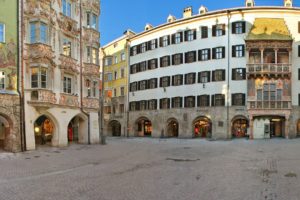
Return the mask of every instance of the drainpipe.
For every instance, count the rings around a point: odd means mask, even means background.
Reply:
[[[17,17],[17,44],[21,46],[20,47],[17,52],[17,63],[18,67],[17,72],[17,91],[19,96],[20,104],[20,130],[21,150],[22,152],[26,151],[26,139],[25,122],[24,124],[25,119],[24,112],[25,114],[24,101],[24,79],[23,75],[24,69],[23,59],[24,61],[23,54],[23,37],[24,25],[23,21],[24,17],[23,16],[24,4],[24,0],[21,0],[21,4],[21,8],[19,4],[20,2],[19,0],[17,0],[17,12],[18,10]],[[21,12],[21,18],[19,15]],[[19,27],[21,24],[21,28]]]
[[[127,136],[129,139],[129,129],[130,131],[129,126],[130,128],[129,121],[129,113],[130,105],[129,107],[130,93],[130,42],[128,38],[127,40],[127,45],[126,43],[127,51],[127,103],[126,105],[127,109],[126,111],[127,115],[126,119],[127,127]]]
[[[104,58],[105,56],[103,56],[102,61],[102,75],[101,73],[102,80],[101,97],[100,96],[101,100],[101,108],[100,115],[101,119],[100,124],[101,128],[100,126],[100,143],[101,145],[105,145],[106,143],[104,132],[103,124],[104,118],[104,92],[105,94],[104,87],[104,67],[105,69],[104,62]],[[101,51],[103,55],[104,55],[104,51],[101,47]]]
[[[227,133],[227,137],[230,138],[231,136],[231,131],[228,130],[231,130],[230,125],[230,121],[229,110],[230,112],[229,103],[230,96],[229,93],[230,95],[229,89],[230,91],[230,79],[229,81],[230,75],[230,48],[231,50],[230,45],[230,20],[231,16],[230,15],[230,11],[227,11],[228,25],[228,45],[227,43],[228,47],[228,60],[227,58],[228,63],[227,72],[227,105],[226,103],[227,107],[227,131],[229,131],[229,133]]]
[[[83,46],[82,39],[82,16],[83,18],[82,11],[82,0],[80,0],[80,33],[80,108],[81,112],[87,116],[88,120],[88,142],[89,146],[91,144],[90,137],[90,115],[86,112],[84,111],[83,106],[83,78],[82,74],[83,62],[83,51],[82,44]]]

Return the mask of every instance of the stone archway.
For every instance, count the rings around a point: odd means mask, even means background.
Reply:
[[[9,141],[9,136],[11,133],[12,128],[13,126],[11,121],[8,117],[4,117],[4,116],[0,114],[0,149],[5,150],[8,145]]]
[[[108,125],[108,129],[109,135],[113,136],[114,137],[120,137],[121,135],[121,123],[115,120],[111,121]]]
[[[212,124],[211,120],[208,117],[204,116],[199,116],[201,117],[197,117],[193,122],[193,136],[197,138],[210,138],[212,134]]]
[[[70,120],[70,121],[67,128],[67,133],[68,143],[86,143],[88,140],[88,121],[85,116],[81,115],[83,114],[79,114],[75,116]]]
[[[249,122],[247,118],[243,116],[236,116],[232,119],[231,124],[231,129],[232,137],[235,138],[241,138],[246,137],[250,134],[247,132],[248,124]]]
[[[37,145],[46,145],[46,144],[50,145],[52,144],[52,140],[57,133],[57,128],[55,125],[54,120],[53,120],[47,115],[41,115],[35,120],[33,130],[34,131],[35,143]]]
[[[178,137],[179,135],[179,125],[178,121],[174,118],[172,118],[167,121],[166,134],[167,137]]]
[[[136,132],[135,135],[139,137],[151,137],[152,135],[152,123],[149,119],[145,117],[142,117],[137,120],[136,120],[135,124],[135,128]]]

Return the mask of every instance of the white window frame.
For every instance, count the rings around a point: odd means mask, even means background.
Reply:
[[[73,14],[73,5],[71,1],[69,0],[62,0],[62,14],[68,17],[72,18]],[[68,13],[68,3],[70,6],[70,13]],[[65,9],[66,9],[64,13],[64,2],[66,3],[66,8]]]
[[[72,94],[74,90],[74,77],[72,75],[64,74],[63,85],[63,93],[68,94]],[[70,80],[70,86],[71,84],[70,88],[71,90],[70,92],[66,91],[69,89],[67,85],[64,85],[68,83],[68,82],[65,83],[65,81],[69,81],[67,80]]]
[[[126,56],[124,52],[122,52],[121,55],[121,61],[125,61],[126,60]]]
[[[35,89],[48,89],[49,85],[48,80],[49,82],[48,68],[43,66],[32,66],[30,69],[30,88]],[[37,69],[38,70],[37,74],[38,78],[37,83],[37,87],[32,87],[32,71],[33,69]],[[44,87],[42,87],[42,69],[45,69],[46,71],[46,82],[45,80],[46,86]]]
[[[49,33],[49,27],[47,23],[43,21],[30,21],[29,24],[29,43],[34,44],[36,43],[49,44],[50,39],[49,38],[50,34]],[[45,41],[42,41],[42,25],[45,25],[46,28],[45,33]],[[35,35],[34,40],[31,39],[33,39],[32,35],[32,31],[31,29],[32,25],[35,25]]]
[[[62,54],[68,57],[72,57],[73,55],[73,41],[70,39],[66,37],[65,36],[62,40],[62,49],[61,47],[62,51]],[[70,55],[66,55],[64,49],[64,44],[65,40],[69,42],[70,44]]]

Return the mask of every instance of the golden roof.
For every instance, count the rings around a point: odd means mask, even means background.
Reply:
[[[247,40],[292,40],[292,38],[284,19],[272,18],[256,18],[253,25],[251,30],[246,39]]]

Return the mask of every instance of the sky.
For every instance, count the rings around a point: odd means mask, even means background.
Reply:
[[[146,23],[151,23],[154,27],[166,22],[166,20],[169,14],[174,15],[178,19],[182,18],[182,12],[185,7],[192,6],[195,15],[198,11],[199,7],[203,5],[207,7],[209,11],[237,7],[243,7],[246,0],[174,0],[101,0],[101,14],[100,18],[101,46],[103,46],[108,43],[121,36],[125,30],[130,29],[137,33],[142,32]],[[255,0],[256,6],[283,6],[283,0]],[[294,0],[294,6],[300,7],[300,0]]]

